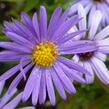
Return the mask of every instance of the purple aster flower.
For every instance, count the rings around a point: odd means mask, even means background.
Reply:
[[[89,23],[90,25],[90,21],[92,18],[93,12],[94,14],[96,10],[100,10],[102,12],[103,16],[101,23],[101,27],[104,27],[109,24],[109,18],[108,20],[109,16],[109,0],[76,0],[76,3],[73,5],[72,6],[69,13],[71,16],[71,14],[76,12],[77,10],[77,6],[79,3],[82,4],[85,10],[87,15],[88,15],[89,19]]]
[[[81,40],[86,39],[92,41],[96,44],[97,48],[98,49],[91,52],[83,53],[78,53],[74,55],[73,60],[81,65],[89,71],[92,76],[90,76],[86,74],[85,73],[85,77],[87,81],[87,83],[92,83],[94,79],[94,71],[98,77],[101,81],[102,82],[105,84],[109,84],[109,72],[104,63],[106,59],[106,56],[109,52],[109,37],[108,39],[109,31],[109,26],[105,27],[104,29],[99,32],[98,31],[99,25],[102,19],[102,15],[100,11],[95,11],[95,12],[92,16],[92,21],[91,19],[90,24],[91,24],[88,30],[89,31],[83,34],[84,35],[79,35],[76,37],[74,38],[77,40]],[[78,12],[79,16],[83,17],[83,18],[79,23],[79,29],[77,28],[76,27],[71,29],[70,31],[75,31],[83,29],[87,29],[88,25],[86,22],[86,14],[85,10],[82,5],[78,5]]]
[[[26,75],[28,72],[29,77],[25,86],[22,98],[23,101],[27,101],[32,94],[32,105],[36,105],[38,101],[41,105],[45,102],[47,94],[48,93],[49,98],[52,105],[55,105],[56,100],[55,99],[55,94],[53,84],[54,84],[61,97],[65,100],[66,98],[65,90],[69,93],[75,93],[76,91],[69,76],[73,76],[73,80],[79,81],[78,82],[83,83],[85,82],[83,78],[74,71],[77,71],[85,73],[86,73],[90,75],[89,72],[79,65],[64,57],[64,55],[68,54],[81,53],[89,52],[97,49],[95,45],[93,45],[93,41],[88,41],[84,40],[80,41],[75,41],[65,46],[63,45],[68,41],[72,39],[70,38],[75,37],[75,36],[84,32],[83,30],[76,32],[70,33],[72,34],[67,35],[67,32],[76,24],[82,19],[77,16],[70,17],[67,21],[68,11],[70,10],[66,10],[62,15],[62,9],[60,8],[56,8],[52,15],[48,26],[47,24],[47,20],[46,9],[42,6],[41,5],[40,12],[40,21],[38,22],[37,14],[35,12],[31,20],[26,13],[22,13],[21,16],[23,23],[20,23],[20,22],[16,20],[12,23],[4,22],[5,26],[4,33],[12,40],[9,42],[0,42],[0,47],[7,49],[1,52],[0,53],[0,60],[1,62],[8,61],[17,61],[20,63],[6,72],[0,77],[0,81],[6,80],[12,76],[12,75],[17,74],[16,78],[14,79],[9,88],[8,92],[11,92],[19,83],[23,78],[23,76],[26,81]]]
[[[6,92],[0,99],[0,109],[15,109],[20,102],[22,97],[22,92],[18,94],[18,90],[15,88],[10,94]],[[0,82],[0,95],[3,90],[5,84],[5,82]],[[35,109],[35,107],[32,106],[29,106],[29,107],[24,107],[19,109]],[[13,97],[15,97],[13,98]],[[17,94],[17,95],[16,94]],[[16,96],[15,96],[16,95]]]

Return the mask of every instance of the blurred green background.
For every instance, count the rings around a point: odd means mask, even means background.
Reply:
[[[62,101],[56,91],[56,93],[57,103],[55,107],[50,106],[50,104],[48,101],[42,106],[37,105],[37,109],[109,109],[109,86],[106,86],[101,83],[100,82],[95,76],[95,81],[93,84],[87,85],[81,85],[77,83],[75,83],[75,86],[77,90],[77,93],[74,95],[67,95],[68,97],[66,101]],[[50,17],[50,16],[53,11],[56,7],[62,7],[63,9],[64,10],[72,4],[73,0],[0,0],[0,40],[8,40],[8,38],[2,33],[3,25],[3,21],[5,20],[12,21],[10,20],[17,18],[15,19],[20,19],[20,16],[19,16],[22,11],[27,12],[31,17],[33,13],[33,12],[37,11],[38,13],[40,5],[42,5],[46,6],[49,19]],[[8,69],[12,67],[15,63],[10,62],[12,63],[7,62],[9,63],[0,63],[0,72],[1,74],[7,70]],[[29,102],[26,104],[21,103],[20,106],[26,106],[27,104],[31,104],[31,102]],[[107,59],[106,65],[109,66],[109,62]]]

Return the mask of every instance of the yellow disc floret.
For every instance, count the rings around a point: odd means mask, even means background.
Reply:
[[[55,44],[50,42],[44,42],[40,43],[33,49],[32,58],[33,63],[39,66],[46,67],[52,66],[53,63],[56,59],[58,55],[58,52]]]

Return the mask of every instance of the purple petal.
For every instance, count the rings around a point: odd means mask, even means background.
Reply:
[[[69,9],[70,8],[66,9],[62,15],[61,15],[59,19],[58,26],[60,26],[67,20],[68,16]]]
[[[0,96],[2,92],[5,84],[5,81],[1,81],[3,82],[0,82]]]
[[[59,18],[61,15],[62,9],[60,8],[56,8],[51,17],[51,19],[49,23],[48,30],[48,39],[52,39],[51,38],[53,34],[57,29],[58,22]]]
[[[64,64],[60,63],[60,65],[61,65],[63,70],[67,76],[73,80],[75,80],[81,83],[85,83],[85,81],[81,75],[81,73],[79,76],[78,72],[77,72],[74,70],[70,69]]]
[[[53,35],[52,37],[52,41],[58,40],[56,39],[59,38],[66,34],[68,31],[69,30],[70,30],[72,26],[73,26],[79,22],[79,20],[81,20],[78,16],[74,16],[72,17],[68,20],[65,21],[57,30]]]
[[[10,61],[18,61],[25,56],[22,54],[16,53],[18,52],[10,51],[3,51],[1,52],[0,53],[0,60],[1,62]],[[24,55],[27,57],[29,56]]]
[[[51,75],[54,85],[55,85],[58,92],[62,98],[62,99],[66,100],[66,95],[62,84],[55,71],[53,70],[55,69],[51,69],[52,72]]]
[[[21,93],[16,96],[16,97],[3,107],[3,109],[10,109],[8,108],[13,109],[20,103],[21,100],[22,94],[22,93]]]
[[[81,41],[77,41],[75,39],[73,43],[69,43],[68,45],[68,43],[64,45],[59,47],[58,50],[59,50],[61,54],[73,54],[82,53],[94,51],[98,49],[98,48],[95,44],[94,42],[90,41],[83,40]]]
[[[68,59],[61,56],[58,58],[58,61],[64,64],[70,68],[75,70],[79,72],[86,73],[84,74],[89,74],[90,76],[90,72],[85,69],[78,64],[74,63],[73,61]]]
[[[81,34],[82,33],[86,31],[83,30],[81,31],[79,31],[68,34],[60,38],[58,42],[57,40],[57,43],[62,44],[72,39],[74,38],[72,37],[74,37]]]
[[[90,76],[86,74],[85,75],[86,82],[89,83],[87,84],[93,83],[94,79],[94,72],[90,63],[91,62],[86,61],[88,62],[84,62],[83,65],[83,67],[90,72],[91,75]]]
[[[0,81],[4,81],[11,77],[12,76],[20,70],[20,64],[19,64],[14,67],[10,69],[6,72],[1,75],[0,77]],[[23,67],[29,63],[31,62],[26,61],[23,63]]]
[[[24,23],[27,27],[31,27],[32,29],[32,24],[31,20],[28,15],[24,12],[21,13],[21,18],[22,18]]]
[[[23,94],[22,99],[23,101],[27,101],[29,98],[34,88],[35,84],[34,85],[36,78],[36,67],[34,67],[27,81]]]
[[[96,33],[98,29],[100,23],[102,19],[102,13],[99,11],[95,11],[93,15],[92,16],[90,29],[89,34],[89,39],[94,39]]]
[[[37,43],[37,38],[35,37],[36,35],[35,32],[33,31],[33,27],[32,30],[25,26],[25,25],[23,25],[23,24],[16,20],[14,21],[14,25],[13,26],[16,28],[17,28],[16,32],[15,33],[18,34],[19,36],[22,36],[27,39],[28,41],[30,41],[35,44]],[[19,34],[20,32],[21,34]],[[15,25],[15,26],[14,25]]]
[[[51,72],[52,74],[51,70],[47,70],[46,73],[46,78],[47,82],[46,80],[47,88],[47,90],[50,101],[52,105],[55,105],[56,103],[55,94],[53,85],[51,76]]]
[[[38,40],[40,39],[40,34],[38,21],[37,14],[35,12],[32,19],[32,23],[37,36]]]
[[[42,69],[42,73],[41,71],[42,74],[40,88],[39,98],[39,102],[40,104],[44,104],[44,103],[46,99],[46,76],[45,69]]]
[[[21,72],[20,72],[17,77],[13,80],[9,87],[8,91],[6,92],[10,93],[14,88],[16,88],[20,81],[22,80],[23,76]],[[23,70],[25,74],[26,76],[26,74],[33,65],[31,64],[30,64],[26,66]]]
[[[44,41],[45,36],[46,38],[47,32],[47,17],[46,10],[44,6],[41,6],[40,9],[40,33],[41,37],[40,35],[42,41],[43,39]]]
[[[99,40],[103,39],[109,35],[109,26],[106,26],[105,28],[98,33],[96,34],[95,39]]]
[[[104,63],[100,60],[94,57],[91,59],[92,65],[92,66],[96,74],[99,78],[104,84],[109,84],[109,72]]]
[[[36,78],[36,79],[34,83],[35,84],[32,94],[32,104],[35,105],[37,104],[38,100],[40,87],[41,81],[41,73],[43,72],[40,72],[40,69],[36,69],[36,76],[35,74]]]
[[[55,62],[54,68],[56,72],[63,84],[66,90],[70,93],[76,93],[76,91],[73,85],[72,84],[72,83],[68,77],[67,77],[63,71],[59,62]]]
[[[30,47],[28,48],[33,48],[34,46],[31,42],[20,36],[16,34],[11,32],[7,32],[8,37],[10,38],[17,43],[22,45],[25,46]]]
[[[14,97],[13,96],[17,91],[17,89],[13,90],[10,94],[6,93],[5,94],[1,99],[0,104],[0,108],[2,109],[2,107],[12,98],[10,97]],[[9,108],[9,107],[8,106],[8,108]]]
[[[27,53],[31,53],[31,49],[28,48],[15,43],[11,42],[0,42],[0,47],[14,51],[19,52]]]

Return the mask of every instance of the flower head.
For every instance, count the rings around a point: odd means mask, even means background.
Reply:
[[[89,24],[90,26],[90,21],[92,18],[92,14],[94,14],[96,10],[100,10],[103,15],[102,21],[101,22],[100,27],[104,27],[108,25],[109,23],[108,16],[109,18],[109,0],[76,0],[76,3],[73,5],[72,6],[69,12],[69,16],[70,15],[76,12],[77,10],[77,6],[78,4],[82,4],[85,10],[87,15],[88,15],[88,20],[89,18],[88,22],[89,20]]]
[[[23,101],[27,101],[29,98],[31,94],[32,96],[32,101],[33,105],[36,105],[39,100],[40,105],[44,103],[46,99],[46,91],[47,91],[50,101],[52,105],[55,105],[56,100],[55,99],[55,94],[53,84],[54,84],[61,97],[64,99],[66,99],[65,89],[68,93],[75,93],[76,91],[74,87],[70,78],[72,76],[74,81],[75,80],[82,83],[84,83],[85,82],[83,78],[74,71],[79,71],[85,73],[89,73],[89,72],[79,65],[64,57],[64,55],[68,54],[79,53],[83,53],[92,51],[96,49],[96,46],[93,45],[92,41],[84,41],[86,40],[79,41],[75,41],[72,43],[67,44],[69,45],[64,45],[67,41],[71,40],[75,36],[84,32],[84,30],[78,31],[79,32],[74,32],[68,35],[67,33],[71,27],[78,23],[78,22],[82,19],[77,16],[74,16],[67,20],[68,12],[70,10],[66,10],[62,15],[62,9],[60,8],[56,8],[52,15],[48,26],[47,21],[47,16],[45,7],[41,6],[40,11],[40,21],[38,22],[37,14],[35,12],[32,18],[32,20],[29,18],[27,14],[23,13],[21,15],[23,22],[23,23],[18,22],[20,21],[15,20],[14,23],[5,22],[5,28],[3,32],[12,40],[9,42],[0,42],[0,47],[7,49],[1,52],[0,53],[0,61],[17,61],[20,63],[3,74],[0,78],[0,80],[6,80],[15,74],[18,74],[11,84],[8,91],[9,92],[16,87],[23,78],[23,76],[26,81],[26,75],[28,72],[29,77],[26,83],[23,94],[22,99]]]
[[[86,29],[88,28],[88,32],[87,32],[82,35],[78,35],[76,38],[75,36],[76,40],[82,40],[84,39],[89,40],[94,42],[97,47],[97,49],[90,52],[84,53],[79,53],[75,54],[75,56],[73,58],[74,61],[81,64],[81,65],[89,71],[92,76],[90,76],[86,74],[85,73],[85,77],[87,81],[87,83],[92,83],[94,79],[94,71],[98,77],[101,81],[102,82],[105,84],[109,84],[109,72],[104,63],[106,59],[106,56],[109,52],[109,42],[108,44],[109,40],[108,36],[109,34],[109,26],[105,27],[103,30],[99,31],[99,26],[101,22],[102,18],[103,15],[102,15],[100,11],[95,11],[94,15],[93,13],[92,16],[92,20],[90,22],[90,28],[86,22],[86,14],[85,10],[82,5],[79,5],[78,8],[78,12],[79,16],[83,17],[84,18],[80,21],[79,26],[79,28],[75,28],[77,27],[71,29],[71,31],[80,30],[83,28]]]

